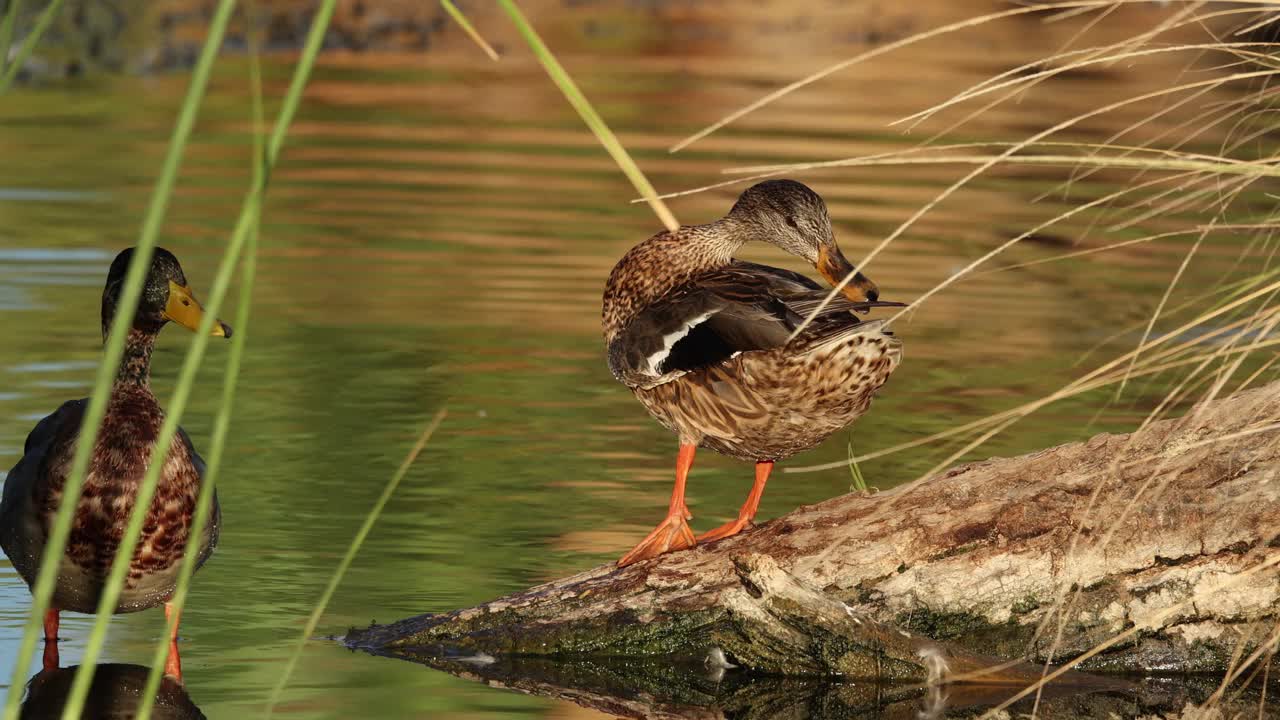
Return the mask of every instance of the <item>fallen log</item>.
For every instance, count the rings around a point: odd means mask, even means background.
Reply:
[[[1181,419],[1156,422],[1130,435],[1105,435],[1027,455],[966,464],[889,492],[848,495],[800,509],[732,538],[620,569],[607,565],[470,608],[351,630],[344,639],[348,646],[388,655],[462,663],[505,657],[605,658],[640,657],[671,663],[719,663],[775,675],[828,676],[927,683],[974,679],[1003,683],[1025,682],[1030,668],[993,659],[1058,662],[1103,646],[1078,666],[1094,671],[1223,673],[1275,645],[1280,606],[1280,392],[1280,382],[1195,408]]]

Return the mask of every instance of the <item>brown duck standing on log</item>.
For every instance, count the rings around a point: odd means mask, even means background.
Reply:
[[[176,258],[167,250],[156,248],[92,454],[66,548],[60,561],[54,593],[44,621],[45,642],[44,663],[46,671],[58,667],[57,637],[60,610],[94,614],[117,548],[121,541],[165,414],[149,386],[150,359],[158,333],[170,320],[195,331],[204,315]],[[87,399],[69,401],[40,421],[27,437],[23,456],[6,477],[0,506],[0,544],[21,578],[33,586],[70,469]],[[115,613],[134,612],[164,604],[167,618],[193,516],[205,466],[184,430],[171,445]],[[126,249],[113,260],[102,297],[101,328],[105,341],[134,249]],[[217,544],[220,515],[215,495],[211,520],[193,546],[202,565]],[[165,673],[181,681],[175,628]],[[231,328],[218,320],[211,331],[213,336],[230,337]]]
[[[901,342],[882,329],[883,321],[862,321],[853,314],[902,303],[878,302],[877,286],[860,273],[796,337],[791,337],[830,292],[803,274],[732,259],[742,245],[751,241],[769,242],[810,262],[834,286],[855,270],[837,247],[824,200],[807,186],[791,180],[771,180],[747,188],[724,219],[656,235],[629,250],[612,270],[603,297],[603,326],[610,368],[658,421],[680,437],[675,482],[666,519],[617,563],[623,566],[667,552],[734,535],[752,523],[773,463],[815,446],[865,413],[873,395],[902,360]],[[684,502],[687,475],[699,445],[756,464],[755,483],[736,520],[695,538],[687,523],[692,517]]]

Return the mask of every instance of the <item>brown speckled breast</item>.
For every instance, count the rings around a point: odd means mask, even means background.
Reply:
[[[78,504],[54,603],[63,609],[92,612],[128,524],[151,451],[163,420],[163,413],[148,387],[141,385],[118,385],[113,391]],[[122,613],[154,606],[170,597],[188,536],[201,481],[200,473],[185,442],[178,436],[172,443],[129,567],[128,579],[117,610]],[[36,484],[34,502],[47,537],[68,475],[80,424],[79,419],[62,423],[40,471],[47,482]]]
[[[866,412],[875,393],[899,364],[902,356],[900,341],[878,329],[878,323],[866,323],[866,330],[843,337],[838,341],[804,347],[803,337],[790,347],[743,353],[719,365],[686,374],[677,379],[649,389],[633,388],[635,395],[658,421],[678,435],[683,443],[695,444],[745,461],[781,460],[816,446]]]

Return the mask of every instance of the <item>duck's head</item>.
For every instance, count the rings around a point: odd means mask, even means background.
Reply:
[[[158,333],[167,322],[175,322],[193,331],[197,330],[205,312],[194,296],[176,257],[166,249],[156,247],[153,254],[133,323],[135,329],[152,334]],[[102,300],[102,332],[105,340],[121,296],[126,274],[134,252],[132,247],[119,253],[110,266]],[[211,335],[230,338],[233,329],[218,319],[213,325]]]
[[[771,243],[810,262],[821,275],[834,286],[851,273],[856,273],[843,290],[844,295],[855,302],[876,301],[879,295],[877,286],[849,263],[836,243],[826,205],[820,196],[802,183],[783,179],[765,181],[752,186],[741,194],[728,216],[753,239]]]

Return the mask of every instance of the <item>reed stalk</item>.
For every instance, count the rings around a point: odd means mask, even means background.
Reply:
[[[6,57],[3,74],[0,74],[0,94],[7,92],[19,72],[44,34],[49,28],[61,9],[64,0],[53,0],[38,17],[31,31],[24,39],[22,44],[12,58],[8,58],[9,48],[9,40],[12,36],[12,24],[16,22],[16,11],[19,5],[18,0],[12,0],[10,10],[5,19],[9,35],[2,47]]]
[[[95,619],[63,713],[63,720],[79,720],[106,637],[106,632],[124,586],[135,550],[171,446],[179,430],[179,425],[210,339],[213,326],[238,262],[245,238],[245,233],[234,238],[220,261],[205,307],[205,312],[182,366],[159,433],[153,448],[146,472],[138,488],[125,532],[115,552],[111,568],[100,596]]]
[[[23,687],[37,639],[42,629],[42,617],[51,599],[59,563],[69,536],[72,520],[122,353],[126,337],[134,316],[159,232],[194,123],[207,86],[212,66],[230,18],[234,0],[221,0],[210,25],[209,35],[193,72],[144,220],[140,236],[123,284],[116,314],[110,328],[91,395],[82,419],[81,434],[77,441],[70,471],[64,487],[62,500],[49,532],[36,581],[32,589],[32,606],[15,661],[10,688]],[[10,692],[5,704],[4,720],[17,720],[21,692]],[[46,28],[61,0],[54,0],[40,18]],[[39,24],[27,40],[30,45],[43,30]],[[13,72],[15,65],[7,69],[6,77]]]
[[[5,14],[0,23],[0,74],[6,70],[16,22],[21,12],[22,0],[9,0],[7,4]]]
[[[679,223],[626,150],[540,37],[513,0],[498,0],[499,4],[505,11],[548,74],[625,175],[657,215],[668,231],[675,232],[679,227]]]
[[[233,326],[235,331],[224,374],[223,393],[215,420],[209,448],[207,465],[188,537],[188,543],[171,603],[176,611],[169,620],[153,655],[151,667],[140,701],[136,720],[148,720],[153,709],[169,650],[169,641],[182,614],[199,551],[197,544],[211,516],[216,482],[220,470],[233,408],[244,347],[247,342],[252,294],[256,273],[257,248],[261,210],[260,195],[252,193],[242,212],[252,213],[241,273],[239,302]],[[254,188],[265,184],[265,126],[260,61],[256,39],[250,38],[250,81],[252,93],[252,175]]]
[[[270,718],[282,695],[306,645],[314,633],[324,612],[362,545],[399,484],[446,416],[448,411],[442,407],[435,415],[425,428],[417,441],[387,484],[360,527],[310,615],[277,683],[271,692],[265,712],[265,717]]]
[[[501,58],[494,49],[479,33],[468,19],[451,0],[440,0],[441,5],[451,17],[477,46],[493,61],[497,61]]]
[[[107,350],[84,421],[84,427],[98,429],[128,327],[132,318],[185,145],[233,8],[234,0],[222,0],[210,24],[210,33],[195,69],[144,224],[142,236],[123,287],[120,306],[108,337]],[[126,570],[154,492],[161,463],[153,462],[139,489],[128,529],[119,547],[82,662],[62,717],[78,718],[105,638],[106,622],[118,598]],[[196,334],[182,371],[152,457],[163,457],[172,443],[216,314],[256,213],[242,213],[219,268],[206,308],[205,328]],[[56,573],[57,559],[61,556],[93,444],[87,433],[78,444],[62,507],[47,546],[20,657],[15,667],[13,687],[21,687]],[[245,204],[259,205],[269,178],[269,170],[280,152],[334,10],[336,0],[327,0],[319,8],[280,110],[280,115],[266,148],[264,166]],[[16,718],[20,693],[10,693],[5,718]]]
[[[242,300],[236,321],[247,324],[253,277],[256,271],[256,243],[262,203],[269,180],[270,173],[280,153],[336,6],[336,0],[325,0],[315,17],[269,140],[264,147],[259,129],[262,125],[261,75],[256,52],[251,62],[255,117],[253,179],[229,243],[228,254],[237,256],[247,241],[251,248],[251,258],[246,261],[245,276],[242,280]],[[203,513],[205,522],[210,511],[213,486],[225,441],[240,356],[234,345],[229,357],[223,397],[216,423],[211,455],[198,513]],[[163,657],[158,649],[148,680],[148,688],[158,686],[156,675],[157,665],[163,666]],[[185,583],[189,584],[194,568],[194,554],[189,552],[184,560]],[[185,585],[179,585],[183,592],[181,601],[185,602]],[[213,317],[216,311],[209,309],[208,317]],[[148,698],[154,702],[154,690]],[[162,641],[167,646],[168,633]],[[212,297],[208,306],[214,307]]]

